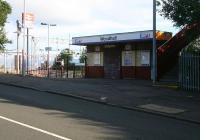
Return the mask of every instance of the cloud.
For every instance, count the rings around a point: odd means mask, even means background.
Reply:
[[[143,1],[131,0],[55,0],[26,0],[26,10],[29,12],[34,13],[36,21],[35,22],[35,26],[33,30],[31,30],[31,34],[38,37],[42,38],[47,38],[47,28],[40,25],[41,22],[54,23],[58,26],[50,28],[50,36],[53,38],[61,38],[68,39],[70,33],[72,37],[73,36],[77,36],[109,33],[122,32],[126,32],[142,30],[148,30],[152,29],[152,0]],[[13,13],[9,17],[10,26],[7,26],[7,30],[9,35],[12,39],[15,38],[13,33],[16,28],[15,22],[17,19],[21,19],[21,14],[23,10],[23,0],[7,0],[13,8]],[[162,17],[158,16],[157,23],[157,29],[176,32],[176,29],[172,27],[172,23],[167,20],[164,20]],[[39,42],[47,42],[43,39]]]
[[[26,10],[35,14],[36,20],[36,24],[38,24],[42,21],[52,23],[56,23],[62,25],[69,26],[89,24],[94,21],[108,21],[117,22],[118,24],[122,24],[126,25],[129,24],[137,26],[145,23],[152,24],[152,0],[145,1],[127,0],[126,1],[122,0],[56,0],[58,1],[52,0],[26,0]],[[13,19],[21,19],[21,13],[23,10],[23,0],[6,0],[12,5],[13,9],[13,13],[11,17]]]

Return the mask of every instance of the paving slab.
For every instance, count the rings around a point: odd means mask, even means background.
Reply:
[[[185,112],[187,110],[176,108],[175,108],[164,106],[153,104],[147,104],[143,105],[137,106],[144,109],[147,109],[160,112],[171,114],[177,114]]]
[[[51,93],[87,99],[100,102],[105,104],[115,105],[119,107],[123,107],[131,109],[141,109],[148,112],[151,111],[154,113],[156,112],[160,112],[167,116],[171,115],[173,117],[200,123],[200,108],[199,110],[200,102],[200,93],[195,93],[189,92],[178,89],[173,89],[157,86],[153,86],[151,81],[139,80],[121,80],[99,79],[56,79],[40,78],[27,76],[23,77],[18,75],[2,74],[0,76],[0,83],[5,84],[12,85],[25,88],[30,88],[35,90],[44,91]],[[181,109],[182,113],[172,113],[176,109]],[[151,108],[144,108],[138,107],[144,105],[149,105],[150,104]],[[158,110],[160,107],[160,110],[165,110],[165,113]],[[154,105],[154,111],[152,108],[152,105]]]

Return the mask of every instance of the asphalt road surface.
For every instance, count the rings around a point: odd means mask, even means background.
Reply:
[[[0,85],[0,140],[200,140],[200,125],[191,124],[186,122],[176,120],[150,114],[139,112],[116,108],[96,103],[81,100],[63,96],[14,87],[2,85]]]

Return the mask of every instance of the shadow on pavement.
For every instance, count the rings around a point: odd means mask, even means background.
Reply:
[[[144,113],[131,111],[108,106],[100,104],[62,96],[50,94],[44,92],[40,92],[24,89],[14,87],[4,86],[0,85],[1,89],[0,94],[0,98],[7,100],[7,101],[0,100],[1,103],[6,103],[34,107],[46,110],[48,110],[47,115],[64,118],[72,118],[79,122],[81,125],[96,126],[106,130],[100,132],[105,136],[97,136],[97,140],[141,140],[170,139],[175,139],[173,138],[182,139],[198,139],[200,135],[198,132],[200,126],[179,121],[160,117]],[[187,127],[192,127],[193,129],[191,130]],[[181,133],[181,135],[177,135],[177,133]]]

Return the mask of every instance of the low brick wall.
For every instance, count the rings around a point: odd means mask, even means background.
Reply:
[[[142,67],[129,66],[128,66],[121,67],[122,71],[121,69],[122,74],[122,78],[130,78],[143,79],[150,80],[151,78],[151,69],[150,67],[146,67],[142,66]]]
[[[127,66],[125,67],[121,67],[121,77],[126,79],[127,78],[132,78],[141,79],[150,80],[151,78],[151,68],[149,67],[141,66],[143,67]],[[102,66],[87,66],[86,73],[86,77],[89,78],[104,78],[104,67]]]
[[[151,69],[152,68],[143,66],[141,67],[136,67],[136,77],[137,79],[141,79],[150,80],[151,78]]]
[[[134,66],[123,66],[125,67],[121,67],[121,72],[122,78],[135,78],[136,71],[134,70],[136,70]]]
[[[87,66],[86,71],[86,77],[89,78],[104,78],[104,67],[102,66]]]

